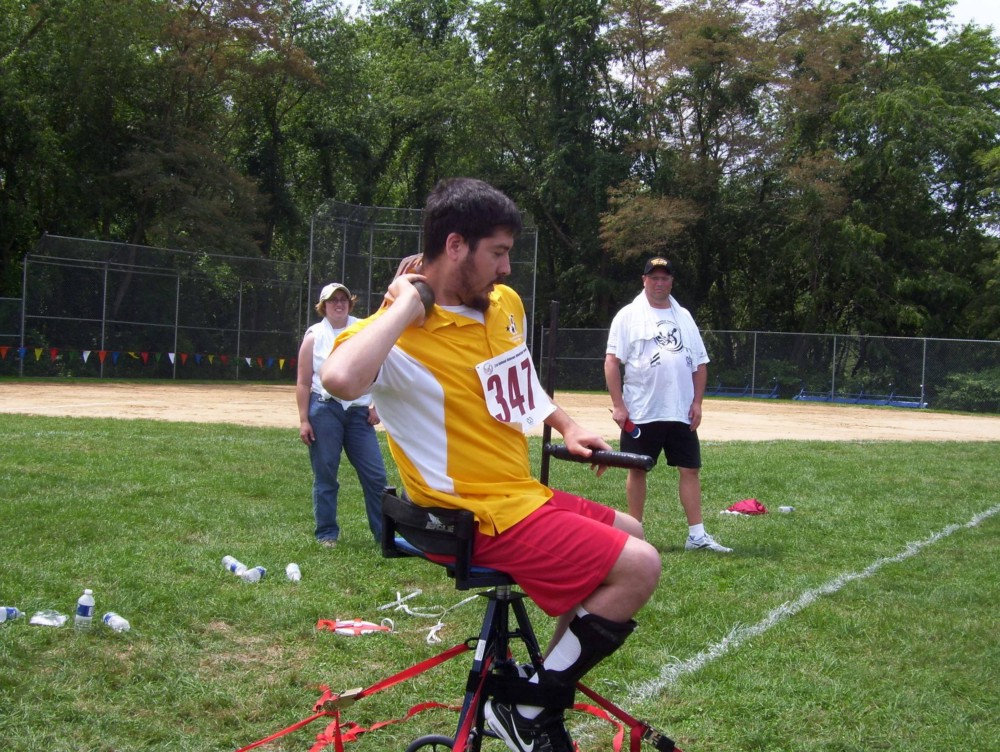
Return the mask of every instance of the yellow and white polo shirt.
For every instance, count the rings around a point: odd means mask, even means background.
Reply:
[[[388,355],[371,390],[376,406],[389,438],[390,449],[408,495],[418,504],[470,510],[476,515],[481,533],[492,535],[512,526],[545,503],[553,493],[533,477],[528,462],[527,442],[519,426],[495,419],[485,396],[484,384],[506,385],[506,379],[481,377],[476,367],[524,345],[526,320],[523,305],[515,290],[498,284],[490,296],[491,303],[482,321],[454,311],[436,305],[422,327],[407,329]],[[385,309],[347,329],[339,339],[348,338],[378,318]],[[514,370],[534,369],[526,355],[510,368]],[[514,385],[514,401],[530,397]]]

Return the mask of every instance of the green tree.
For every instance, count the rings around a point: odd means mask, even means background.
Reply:
[[[766,117],[777,93],[773,89],[776,61],[772,46],[766,43],[764,20],[752,18],[746,5],[694,2],[663,12],[645,2],[622,2],[614,5],[620,22],[614,41],[629,74],[629,84],[644,108],[632,141],[638,157],[640,183],[628,192],[651,207],[651,212],[675,217],[674,224],[664,225],[660,244],[640,236],[623,245],[621,227],[626,207],[620,200],[604,219],[604,238],[617,240],[607,249],[618,257],[641,257],[656,248],[676,261],[686,304],[698,307],[704,324],[717,327],[736,319],[740,276],[747,265],[763,217],[755,210],[763,176],[770,169],[773,147]]]
[[[481,172],[481,153],[490,147],[481,140],[480,123],[483,102],[469,29],[471,3],[466,0],[374,0],[361,40],[369,55],[363,78],[369,102],[358,129],[366,135],[367,147],[362,165],[367,173],[359,183],[359,203],[419,208],[430,190],[439,179],[457,174]]]
[[[618,303],[613,280],[614,262],[602,253],[599,238],[599,218],[607,203],[607,187],[627,177],[629,167],[620,122],[621,85],[612,75],[612,52],[602,33],[607,20],[604,3],[597,0],[533,0],[518,2],[488,2],[481,5],[474,29],[484,68],[484,82],[494,103],[494,116],[482,124],[487,140],[498,144],[494,173],[501,185],[517,197],[539,227],[539,297],[554,296],[560,300],[563,320],[573,326],[604,325]]]
[[[857,82],[846,94],[835,118],[838,154],[847,167],[846,185],[853,200],[849,217],[854,226],[868,228],[881,239],[868,261],[853,278],[867,293],[845,304],[843,322],[854,331],[939,336],[969,336],[980,265],[990,256],[984,233],[997,203],[984,189],[989,182],[981,157],[997,145],[1000,128],[1000,53],[996,40],[985,30],[972,27],[953,29],[946,24],[949,1],[938,0],[883,10],[868,2],[851,7],[848,17],[864,28],[870,56]]]

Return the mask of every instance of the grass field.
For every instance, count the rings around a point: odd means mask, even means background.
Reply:
[[[317,619],[385,617],[377,607],[420,588],[412,607],[451,606],[464,599],[436,567],[421,562],[381,559],[368,533],[356,478],[345,460],[342,476],[342,544],[333,551],[317,547],[311,536],[310,472],[306,452],[293,430],[193,424],[2,415],[0,419],[0,603],[31,613],[52,608],[70,616],[83,587],[94,589],[98,614],[114,609],[133,623],[129,633],[30,626],[27,618],[0,626],[0,748],[14,752],[233,751],[309,715],[323,683],[338,691],[366,685],[476,634],[483,612],[477,601],[447,613],[440,646],[425,644],[433,620],[394,613],[396,632],[353,638],[316,630]],[[687,752],[930,750],[999,750],[997,605],[1000,601],[998,462],[997,443],[902,443],[736,442],[704,445],[704,504],[709,530],[736,552],[727,556],[686,553],[674,473],[661,465],[651,475],[646,534],[663,554],[664,574],[655,598],[637,617],[641,627],[618,653],[591,673],[588,684],[674,739]],[[398,717],[421,700],[460,701],[468,668],[467,655],[350,707],[344,719],[363,725]],[[416,735],[454,732],[455,714],[442,709],[365,735],[347,749],[402,751]],[[621,507],[624,472],[613,470],[596,480],[582,464],[556,463],[552,484]],[[611,727],[586,714],[570,714],[570,726],[582,750],[611,750]],[[269,570],[262,583],[246,585],[221,568],[225,553]],[[327,722],[323,719],[263,749],[308,751]],[[731,502],[755,496],[775,513],[750,519],[717,514]],[[291,560],[300,564],[304,580],[290,584],[282,573]],[[533,609],[538,634],[544,644],[551,625]],[[503,750],[502,743],[488,739],[483,749]],[[536,468],[540,441],[531,440]]]

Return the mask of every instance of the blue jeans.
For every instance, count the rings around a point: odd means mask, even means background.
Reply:
[[[313,506],[316,525],[315,533],[317,540],[338,539],[340,530],[337,520],[337,506],[339,489],[338,474],[342,450],[346,451],[348,459],[355,469],[362,487],[369,527],[377,543],[381,541],[381,499],[387,483],[386,472],[374,427],[368,424],[368,408],[359,406],[345,410],[337,400],[323,401],[313,392],[310,396],[309,420],[316,438],[309,448],[310,459],[314,475],[313,492]]]

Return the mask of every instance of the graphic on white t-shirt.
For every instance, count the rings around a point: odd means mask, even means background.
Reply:
[[[668,309],[669,318],[657,318],[656,324],[657,330],[654,340],[658,348],[651,357],[650,366],[655,367],[661,364],[661,353],[665,352],[673,354],[680,353],[684,348],[680,329],[677,323],[675,315]],[[656,309],[651,309],[658,317],[661,313]]]

